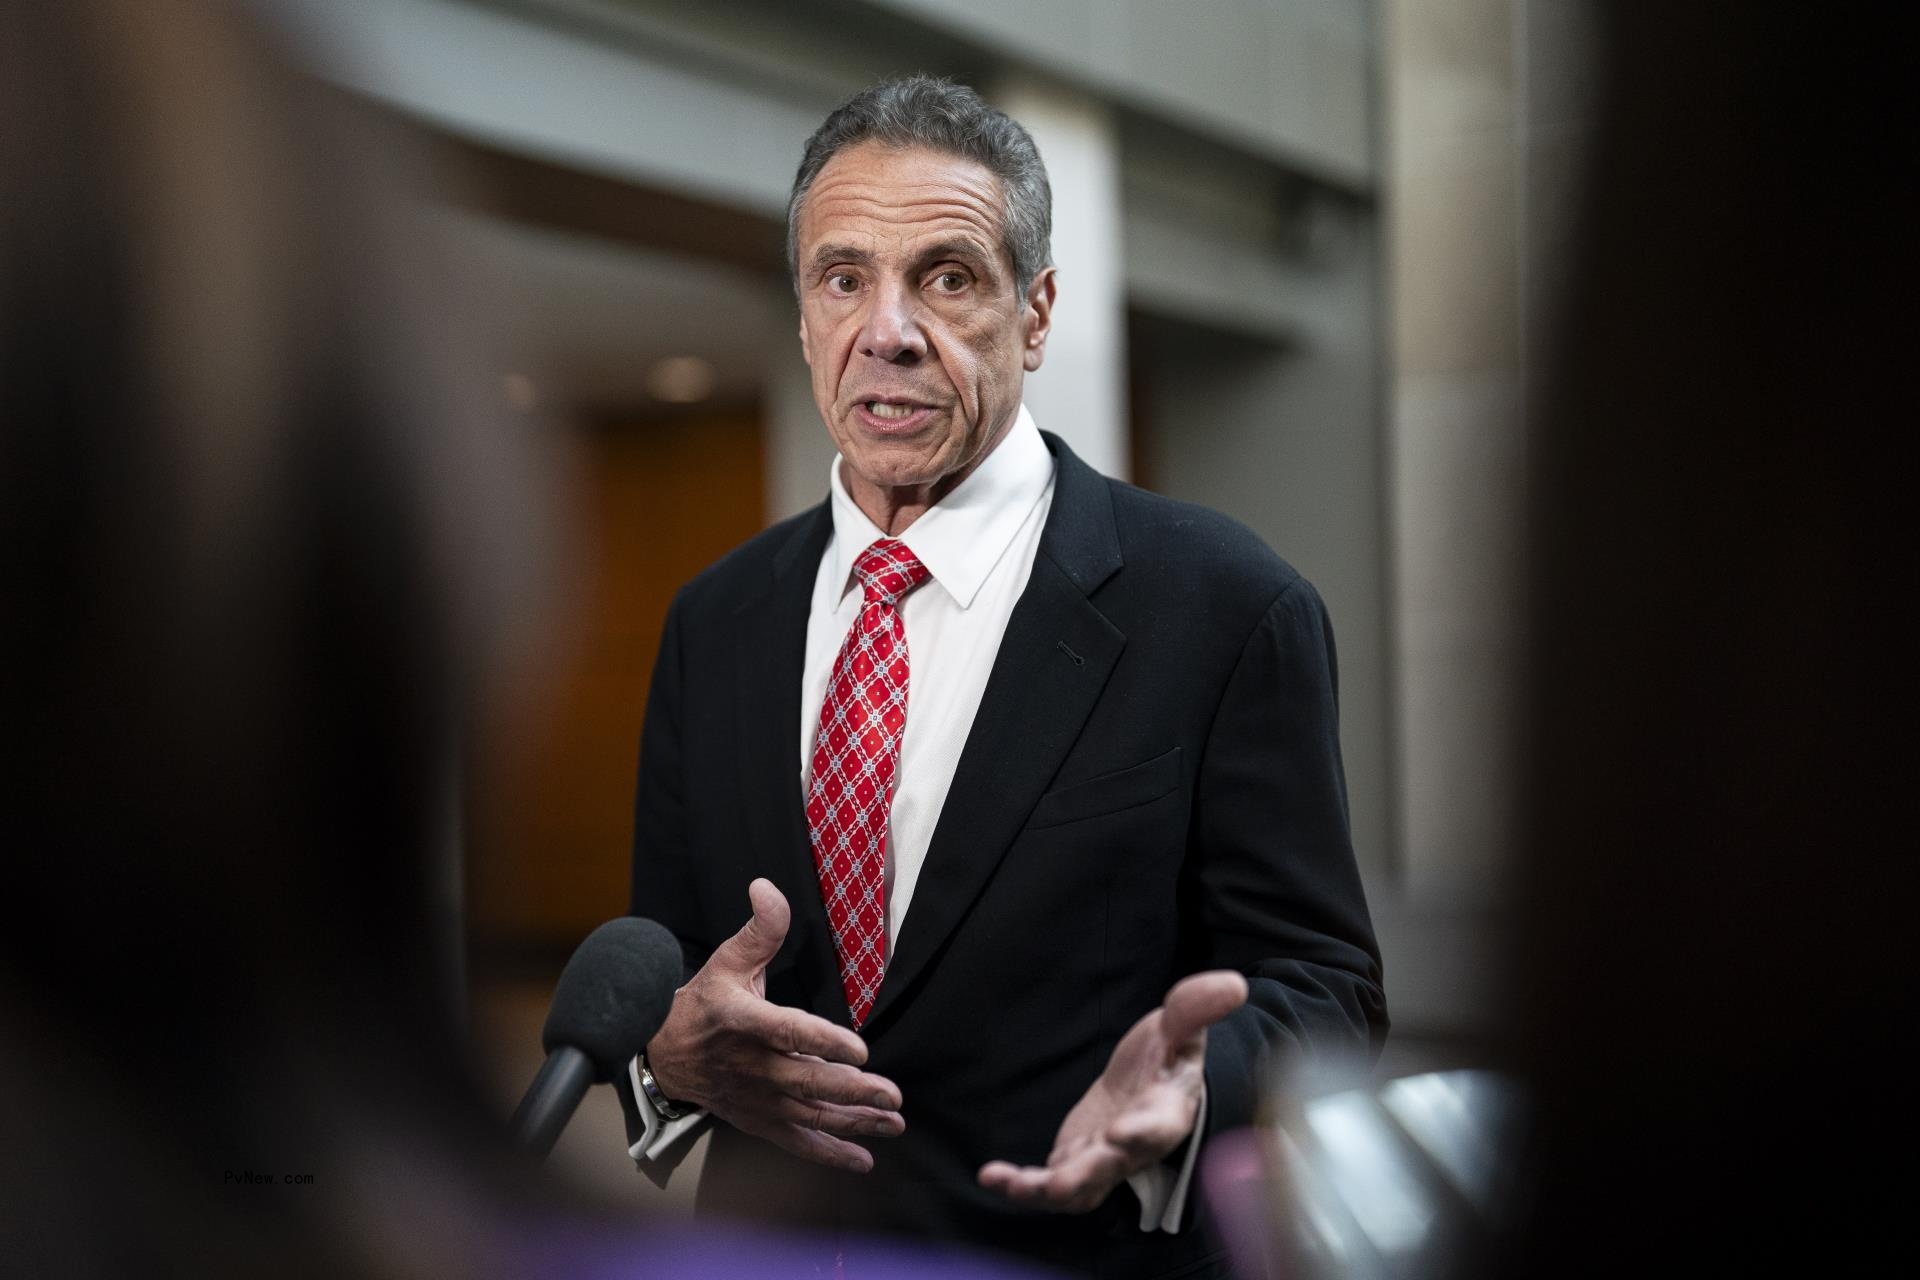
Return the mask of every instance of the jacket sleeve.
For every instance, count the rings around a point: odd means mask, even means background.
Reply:
[[[1250,980],[1250,1001],[1210,1031],[1207,1052],[1208,1134],[1252,1124],[1262,1080],[1277,1072],[1365,1069],[1377,1058],[1388,1026],[1378,952],[1351,844],[1339,742],[1334,640],[1325,606],[1309,582],[1297,578],[1275,598],[1248,638],[1216,711],[1199,771],[1186,888],[1203,952],[1200,966],[1238,969]]]

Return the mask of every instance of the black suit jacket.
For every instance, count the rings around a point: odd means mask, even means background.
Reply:
[[[869,1142],[875,1169],[862,1177],[806,1165],[722,1124],[712,1138],[700,1191],[701,1205],[827,1229],[891,1230],[1005,1248],[1092,1275],[1184,1274],[1214,1250],[1205,1230],[1142,1234],[1135,1197],[1123,1187],[1093,1214],[1068,1218],[1017,1208],[976,1186],[975,1170],[991,1158],[1043,1164],[1062,1118],[1100,1072],[1119,1037],[1188,972],[1229,966],[1250,978],[1251,1001],[1209,1035],[1209,1133],[1249,1123],[1268,1059],[1375,1055],[1386,1028],[1378,956],[1350,844],[1338,740],[1333,636],[1314,588],[1242,526],[1220,515],[1103,478],[1047,434],[1058,467],[1054,497],[1028,584],[1014,608],[874,1007],[864,1027],[872,1069],[902,1089],[905,1136]],[[669,612],[645,719],[638,790],[632,912],[662,921],[680,937],[691,970],[747,920],[747,884],[765,875],[792,904],[793,926],[768,975],[768,998],[849,1024],[804,822],[798,764],[802,663],[811,591],[832,524],[825,504],[758,535],[685,586]]]

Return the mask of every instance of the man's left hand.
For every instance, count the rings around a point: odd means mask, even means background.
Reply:
[[[1021,1204],[1078,1214],[1096,1209],[1120,1182],[1167,1156],[1192,1133],[1201,1094],[1207,1029],[1246,1002],[1247,981],[1235,971],[1215,970],[1186,977],[1170,990],[1163,1005],[1138,1021],[1116,1047],[1104,1072],[1066,1117],[1045,1167],[1023,1167],[994,1160],[979,1169],[979,1183]]]

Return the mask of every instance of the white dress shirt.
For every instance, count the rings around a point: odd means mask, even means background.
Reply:
[[[910,906],[932,837],[1015,604],[1027,584],[1053,496],[1055,463],[1025,406],[1008,434],[964,481],[896,536],[932,574],[899,603],[909,658],[908,708],[890,813],[886,853],[886,933],[890,955]],[[873,542],[887,536],[860,510],[846,490],[837,456],[829,474],[833,531],[817,571],[806,635],[796,776],[800,802],[804,803],[822,703],[836,658],[865,601],[852,565]],[[1142,1202],[1142,1229],[1178,1231],[1199,1143],[1192,1142],[1179,1174],[1158,1165],[1128,1180]],[[640,1087],[636,1060],[633,1081],[645,1132],[630,1153],[637,1159],[656,1157],[704,1119],[702,1112],[668,1122],[659,1116]],[[1205,1097],[1195,1131],[1205,1122]]]

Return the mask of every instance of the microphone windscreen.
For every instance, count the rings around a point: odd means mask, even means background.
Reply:
[[[652,919],[625,917],[602,924],[580,944],[568,961],[559,980],[543,1032],[543,1047],[549,1054],[564,1045],[580,1049],[593,1061],[597,1082],[605,1083],[617,1078],[663,1024],[683,975],[681,947],[670,931]]]

